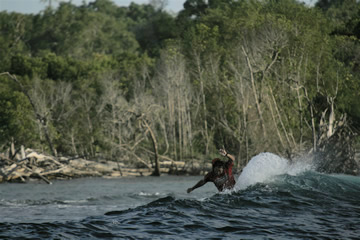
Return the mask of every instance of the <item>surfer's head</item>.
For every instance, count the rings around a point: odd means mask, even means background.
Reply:
[[[224,172],[224,162],[219,159],[220,158],[216,158],[212,160],[212,165],[213,171],[216,175],[220,175],[221,174]]]

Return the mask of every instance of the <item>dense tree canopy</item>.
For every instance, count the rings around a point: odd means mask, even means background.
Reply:
[[[236,154],[238,166],[243,166],[256,152],[271,151],[284,156],[316,148],[322,130],[326,125],[328,133],[345,115],[355,132],[360,124],[360,106],[357,102],[360,96],[360,2],[355,0],[337,1],[319,0],[313,8],[293,0],[266,1],[246,0],[207,1],[189,0],[184,3],[184,8],[176,17],[155,4],[131,4],[127,7],[119,7],[109,0],[97,0],[80,6],[62,2],[57,9],[48,8],[37,15],[0,12],[0,91],[0,148],[6,148],[10,141],[62,155],[84,155],[90,158],[101,156],[110,159],[116,158],[142,165],[150,165],[155,156],[165,159],[184,160],[189,163],[211,157],[217,148],[224,146]]]

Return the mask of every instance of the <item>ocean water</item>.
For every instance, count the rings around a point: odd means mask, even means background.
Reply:
[[[211,182],[187,195],[186,189],[194,185],[201,177],[182,177],[172,176],[111,179],[93,178],[79,179],[68,181],[56,181],[51,185],[35,182],[24,184],[0,184],[0,239],[360,239],[360,177],[322,174],[312,170],[311,164],[300,162],[294,165],[289,164],[287,160],[270,153],[262,153],[252,159],[237,178],[238,180],[234,190],[219,193]]]

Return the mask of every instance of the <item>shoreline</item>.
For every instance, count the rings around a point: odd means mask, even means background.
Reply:
[[[120,161],[94,160],[88,160],[83,158],[57,157],[39,153],[31,149],[25,149],[21,147],[20,153],[14,154],[12,159],[8,154],[0,153],[0,183],[8,182],[11,183],[25,183],[33,180],[37,180],[52,184],[51,180],[67,180],[90,177],[114,178],[135,177],[141,177],[152,176],[155,168],[140,168],[133,165],[127,165]],[[177,175],[181,176],[202,175],[211,169],[211,163],[201,165],[195,162],[189,164],[179,161],[162,161],[160,164],[160,171],[161,175]]]
[[[26,149],[22,146],[16,152],[13,147],[4,153],[0,153],[0,184],[5,182],[14,183],[26,183],[33,180],[38,181],[42,181],[52,185],[52,180],[67,180],[91,177],[111,178],[140,177],[152,176],[155,170],[151,163],[142,163],[143,167],[139,167],[139,162],[126,160],[118,161],[113,161],[102,159],[89,160],[81,157],[55,157],[51,155],[40,153],[32,149]],[[210,161],[205,162],[194,159],[186,162],[182,161],[174,161],[170,159],[165,159],[165,161],[159,161],[161,176],[167,175],[180,176],[200,176],[205,174],[211,170],[212,166]],[[312,156],[315,165],[319,165],[317,171],[325,173],[334,173],[359,176],[359,160],[356,154],[353,166],[348,164],[348,166],[344,164],[345,170],[340,172],[332,171],[326,171],[326,168],[321,168],[325,163],[338,165],[342,162],[325,160],[333,158],[326,157],[316,158],[316,155]],[[346,157],[341,161],[346,164]],[[318,159],[323,159],[320,166]],[[234,175],[242,171],[236,172],[235,170]]]
[[[159,178],[159,176],[154,176],[150,175],[146,176],[132,176],[128,175],[130,176],[115,177],[117,176],[88,176],[71,178],[65,179],[67,178],[57,178],[51,179],[52,184],[56,183],[57,182],[78,180],[97,179],[113,180],[118,179],[128,179],[155,178]],[[4,181],[0,182],[0,185],[5,184],[29,184],[33,183],[38,184],[46,184],[44,185],[48,184],[41,179],[36,177],[28,179],[26,182],[14,181]],[[184,174],[178,175],[174,174],[162,173],[160,177],[203,177],[203,175],[197,174],[191,175],[193,174]]]

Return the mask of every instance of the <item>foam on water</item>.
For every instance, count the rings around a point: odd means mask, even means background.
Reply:
[[[264,152],[266,153],[261,153],[252,158],[243,170],[237,181],[235,186],[235,190],[242,190],[248,187],[257,183],[261,183],[272,180],[276,176],[284,174],[297,175],[303,172],[311,169],[311,164],[307,163],[304,161],[297,161],[292,165],[288,160],[277,155],[272,153]]]
[[[141,191],[138,195],[141,196],[148,196],[152,197],[157,196],[164,195],[166,194],[161,194],[158,192],[153,193],[149,193]]]

